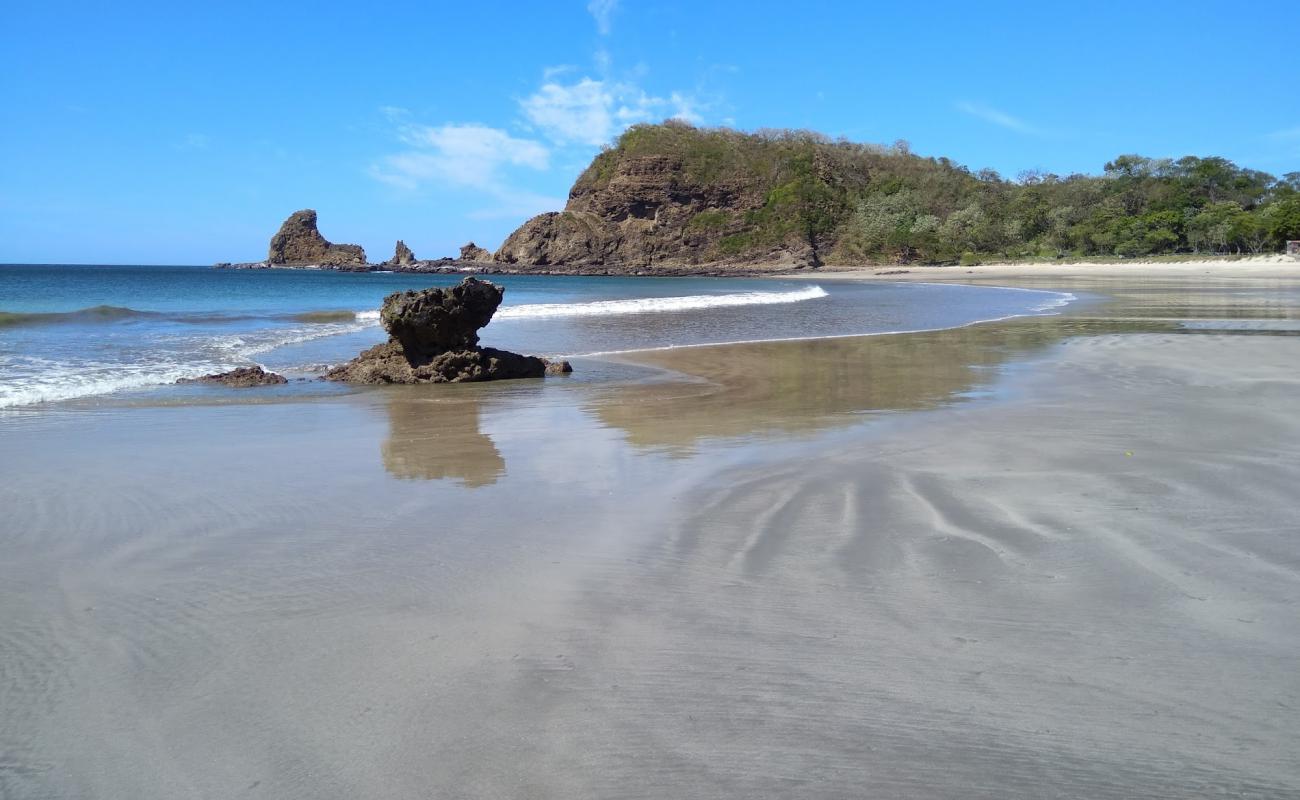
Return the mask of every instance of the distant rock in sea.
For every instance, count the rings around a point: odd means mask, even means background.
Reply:
[[[367,268],[366,254],[361,246],[350,244],[332,244],[321,235],[317,227],[317,211],[310,209],[305,209],[293,213],[271,239],[267,263],[273,266],[319,266]]]
[[[383,266],[403,268],[411,267],[417,264],[418,260],[413,252],[402,240],[397,240],[395,247],[394,257],[387,262]]]
[[[375,384],[451,383],[535,377],[571,372],[569,362],[555,361],[478,346],[478,330],[488,324],[503,299],[504,288],[468,276],[457,286],[394,293],[385,298],[380,312],[381,322],[390,335],[389,341],[365,351],[356,358],[329,371],[324,377],[329,380]]]
[[[460,248],[459,260],[465,262],[470,262],[489,263],[493,261],[493,254],[485,248],[481,247],[471,241]]]
[[[207,384],[222,385],[234,388],[247,388],[257,386],[284,384],[288,382],[286,378],[278,374],[266,371],[260,366],[238,368],[227,372],[211,374],[196,378],[183,378],[178,380],[177,384]]]

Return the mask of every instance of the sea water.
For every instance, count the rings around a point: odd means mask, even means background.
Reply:
[[[394,291],[454,285],[462,276],[298,270],[221,270],[191,266],[69,265],[0,265],[0,409],[26,407],[164,386],[181,379],[257,364],[292,377],[310,377],[385,339],[377,314],[383,298]],[[540,355],[571,357],[633,350],[750,341],[842,336],[949,328],[992,319],[1050,313],[1074,298],[1069,294],[989,287],[793,279],[597,277],[501,275],[487,278],[507,289],[503,305],[481,336],[484,345]]]

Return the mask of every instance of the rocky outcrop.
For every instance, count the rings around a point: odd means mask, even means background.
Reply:
[[[763,207],[766,195],[756,176],[715,177],[689,167],[679,155],[629,152],[621,146],[601,154],[574,184],[564,211],[545,213],[529,220],[507,238],[493,258],[499,263],[542,266],[597,265],[644,268],[691,265],[726,260],[729,256],[725,238],[739,243],[747,228],[747,215]],[[804,249],[796,236],[789,241],[775,240],[767,247],[764,260],[799,261]]]
[[[211,374],[197,378],[179,379],[177,384],[199,384],[222,385],[234,388],[247,388],[257,386],[287,384],[287,379],[278,374],[266,371],[260,366],[238,368],[224,373]]]
[[[467,262],[489,263],[493,261],[493,254],[485,248],[480,247],[471,241],[460,248],[459,260]]]
[[[468,276],[459,286],[393,293],[385,298],[380,314],[382,324],[390,335],[389,341],[369,349],[350,362],[330,370],[325,377],[330,380],[376,384],[452,383],[535,377],[572,371],[570,364],[478,346],[478,330],[488,323],[503,299],[504,288]]]
[[[368,264],[362,246],[349,244],[334,244],[325,239],[317,230],[317,211],[310,209],[304,209],[294,213],[284,222],[279,230],[271,239],[267,263],[273,266],[301,266],[364,267]]]
[[[393,258],[386,262],[384,266],[402,268],[411,267],[415,265],[418,261],[413,252],[402,240],[397,240]]]

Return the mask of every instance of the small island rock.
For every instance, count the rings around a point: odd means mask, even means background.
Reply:
[[[293,213],[282,225],[278,232],[271,238],[267,263],[274,266],[304,266],[363,267],[367,264],[364,249],[360,245],[330,243],[317,230],[317,211],[310,209],[305,209]]]
[[[393,258],[386,262],[386,266],[399,267],[409,267],[415,265],[418,260],[411,249],[401,240],[397,240],[395,247],[395,252]]]
[[[381,321],[390,336],[389,341],[366,350],[353,360],[330,370],[324,377],[329,380],[375,384],[453,383],[536,377],[573,371],[568,363],[478,346],[478,330],[489,322],[502,300],[504,289],[494,284],[467,276],[458,286],[393,293],[384,299],[380,314]]]

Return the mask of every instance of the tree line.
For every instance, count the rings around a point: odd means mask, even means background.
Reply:
[[[600,156],[581,180],[598,180],[621,155],[670,154],[681,161],[687,182],[733,186],[759,203],[744,210],[709,209],[700,218],[719,233],[714,245],[721,256],[744,256],[795,239],[805,240],[828,262],[879,261],[948,263],[986,258],[1139,257],[1166,254],[1244,254],[1280,251],[1287,240],[1300,239],[1300,171],[1278,176],[1238,166],[1226,158],[1188,156],[1177,159],[1122,155],[1104,165],[1101,175],[1058,175],[1029,170],[1010,180],[991,170],[973,171],[946,158],[916,156],[904,141],[887,146],[837,141],[809,131],[705,129],[671,123],[633,126],[610,150]]]

